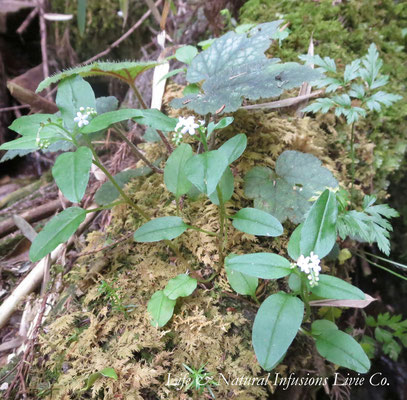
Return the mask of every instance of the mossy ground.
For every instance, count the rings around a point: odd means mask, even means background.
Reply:
[[[185,261],[178,260],[164,244],[136,244],[130,239],[106,251],[79,258],[69,275],[69,285],[41,335],[38,355],[30,376],[30,392],[35,398],[62,399],[114,399],[189,399],[192,392],[186,393],[167,386],[168,374],[181,377],[185,372],[182,363],[195,367],[205,364],[207,371],[236,376],[263,376],[264,372],[258,365],[251,347],[250,332],[256,308],[245,300],[232,298],[226,293],[232,293],[223,271],[208,287],[200,285],[193,295],[178,301],[173,319],[162,329],[152,328],[147,311],[147,302],[154,292],[163,288],[172,277],[192,269],[207,277],[217,267],[219,258],[216,240],[201,233],[189,231],[177,240]],[[242,10],[242,22],[259,22],[275,20],[281,12],[291,23],[292,36],[274,53],[287,61],[306,51],[312,33],[317,42],[316,53],[330,56],[345,63],[364,54],[371,41],[377,43],[391,78],[391,88],[398,93],[404,93],[407,72],[402,68],[407,56],[399,51],[406,44],[398,24],[407,19],[406,4],[389,1],[349,1],[334,7],[331,1],[283,1],[249,0]],[[347,126],[333,116],[297,119],[292,111],[286,113],[238,111],[233,127],[222,132],[218,145],[234,134],[242,132],[248,136],[248,149],[233,167],[235,178],[235,194],[227,206],[230,212],[251,204],[243,195],[243,176],[254,165],[274,166],[275,160],[282,151],[289,149],[313,153],[330,169],[343,186],[349,186],[349,132]],[[405,101],[358,127],[358,187],[366,192],[373,192],[385,197],[388,175],[399,167],[406,145],[400,125],[406,114]],[[177,211],[173,197],[166,190],[161,176],[157,174],[132,180],[125,190],[139,205],[153,216],[175,215]],[[113,208],[111,224],[105,232],[93,232],[88,235],[81,251],[93,251],[136,230],[142,221],[129,207],[123,205]],[[321,375],[331,373],[314,352],[312,341],[299,335],[283,362],[273,373],[298,372],[312,366]],[[284,255],[290,226],[286,227],[284,235],[273,240],[260,239],[238,232],[230,226],[227,252],[236,253],[270,251]],[[202,198],[191,202],[185,201],[181,212],[185,219],[207,230],[218,230],[218,210],[208,200]],[[218,399],[267,399],[274,390],[272,386],[221,386],[212,388]],[[112,309],[110,300],[98,291],[102,280],[113,286],[124,305],[133,306],[127,316]],[[120,379],[101,378],[87,391],[83,392],[88,376],[107,367],[114,368]],[[143,149],[150,160],[162,156],[163,147],[159,144],[146,144]],[[323,267],[341,277],[347,277],[350,266],[331,264]],[[268,286],[260,295],[261,300],[270,293],[285,288],[286,282],[282,280]],[[179,91],[178,87],[168,87],[167,100]]]

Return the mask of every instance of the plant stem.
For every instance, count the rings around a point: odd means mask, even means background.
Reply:
[[[143,109],[147,109],[148,108],[134,82],[129,72],[129,71],[126,70],[127,76],[128,74],[128,78],[126,81],[132,89],[136,95]],[[156,129],[157,132],[166,147],[170,155],[174,149],[165,136],[161,130]]]
[[[219,233],[218,235],[217,233],[205,230],[198,227],[193,226],[189,225],[188,227],[191,229],[195,230],[196,231],[204,233],[210,236],[214,236],[219,237]]]
[[[352,123],[351,132],[351,140],[350,144],[351,160],[351,204],[355,203],[354,202],[354,191],[355,171],[355,156],[354,141],[355,137],[354,133],[355,127],[355,122]]]
[[[219,272],[222,267],[224,259],[224,248],[226,244],[227,240],[227,227],[225,231],[225,211],[222,193],[218,185],[216,191],[217,189],[217,193],[219,201],[219,207],[220,229],[220,234],[218,239],[219,257]]]
[[[116,127],[115,132],[130,148],[135,155],[137,157],[140,159],[149,167],[154,171],[158,173],[163,174],[163,170],[157,167],[148,160],[141,152],[134,143],[132,143],[122,131],[118,128],[117,129]]]
[[[150,220],[150,217],[138,206],[127,196],[119,185],[113,177],[104,166],[101,162],[90,140],[88,140],[88,144],[90,149],[91,149],[93,156],[94,159],[91,161],[98,167],[99,167],[106,176],[117,190],[126,203],[128,204],[136,210],[144,219],[149,220]]]
[[[306,283],[303,276],[301,278],[301,296],[305,304],[306,310],[304,321],[307,321],[311,314],[311,309],[309,303],[309,297]]]
[[[90,213],[104,210],[109,209],[117,205],[122,204],[123,204],[123,200],[119,200],[119,201],[114,202],[97,208],[85,210],[87,212],[85,213]]]

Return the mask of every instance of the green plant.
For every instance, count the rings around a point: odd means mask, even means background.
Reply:
[[[325,93],[333,93],[338,92],[338,94],[328,97],[320,98],[315,101],[303,109],[304,112],[317,112],[326,113],[331,109],[333,109],[337,117],[344,115],[348,125],[351,125],[350,144],[350,153],[352,161],[351,168],[352,187],[351,194],[354,195],[353,188],[355,177],[355,125],[361,117],[365,117],[368,111],[373,111],[380,112],[383,106],[389,107],[395,102],[403,98],[399,95],[376,89],[385,86],[388,82],[389,77],[386,75],[382,75],[380,71],[383,65],[383,61],[379,58],[379,54],[375,45],[372,43],[369,48],[367,53],[363,58],[354,60],[350,64],[346,65],[342,75],[337,72],[335,60],[328,57],[321,58],[320,56],[303,55],[299,57],[309,64],[313,64],[317,66],[319,70],[327,74],[332,75],[323,78],[316,82],[316,86],[320,88],[325,88]]]
[[[301,333],[314,340],[319,354],[334,363],[364,373],[370,368],[370,362],[360,345],[353,337],[339,330],[332,321],[315,318],[311,310],[311,301],[317,299],[365,301],[365,294],[350,283],[328,274],[322,274],[321,260],[332,252],[339,232],[342,238],[351,235],[372,242],[376,241],[384,252],[388,252],[388,233],[392,227],[386,219],[397,215],[395,211],[385,206],[373,206],[374,199],[366,196],[363,211],[350,210],[346,194],[338,188],[338,182],[316,157],[296,151],[285,151],[279,157],[274,171],[268,168],[255,168],[245,176],[245,194],[254,200],[255,208],[245,207],[231,214],[225,206],[234,193],[234,177],[231,167],[243,154],[247,145],[246,134],[237,134],[216,149],[216,136],[234,121],[233,117],[217,118],[220,113],[236,111],[245,99],[253,100],[280,95],[283,91],[321,78],[321,72],[295,63],[281,63],[264,55],[274,37],[281,38],[278,32],[281,21],[254,26],[243,32],[230,32],[216,40],[200,53],[190,45],[179,49],[175,57],[189,65],[186,76],[190,86],[184,98],[173,100],[173,107],[186,107],[205,117],[196,123],[194,116],[171,118],[155,109],[99,109],[93,91],[83,76],[105,75],[124,80],[135,92],[141,105],[146,106],[133,82],[136,76],[157,63],[99,63],[63,72],[45,80],[39,90],[59,81],[56,103],[61,113],[53,115],[41,114],[19,118],[10,126],[23,137],[3,145],[0,149],[34,151],[40,149],[73,150],[58,156],[53,171],[55,181],[66,198],[74,203],[80,203],[86,190],[92,163],[101,169],[109,180],[95,196],[103,210],[125,202],[138,214],[140,226],[134,233],[134,241],[148,243],[163,240],[177,256],[180,263],[186,262],[173,241],[189,229],[217,238],[219,262],[210,276],[203,279],[191,265],[185,263],[185,272],[169,280],[165,288],[154,293],[147,306],[153,326],[162,327],[172,318],[178,298],[192,296],[199,283],[205,285],[215,279],[224,266],[231,286],[240,295],[249,295],[260,305],[253,325],[252,340],[257,359],[264,369],[271,370],[281,361],[297,334]],[[95,137],[110,127],[141,157],[136,148],[126,137],[119,124],[129,119],[156,130],[170,154],[162,171],[152,162],[143,158],[148,167],[131,172],[123,171],[113,177],[101,162],[92,143]],[[165,186],[177,202],[177,214],[153,219],[123,191],[123,185],[132,177],[146,175],[154,171],[163,174]],[[39,260],[69,238],[90,211],[73,205],[52,219],[37,236],[30,250],[31,261]],[[284,231],[282,224],[287,218],[298,225],[291,235],[287,248],[288,258],[273,253],[227,254],[229,230],[233,228],[250,235],[266,238],[280,237]],[[199,194],[218,207],[219,227],[218,231],[209,231],[193,224],[179,205]],[[373,89],[386,80],[377,76],[380,63],[371,54],[366,60],[353,64],[345,70],[345,86],[359,73]],[[260,278],[266,281],[287,278],[287,291],[270,294],[261,304],[256,293]],[[118,310],[123,311],[124,307],[114,288],[103,282],[100,290]],[[344,102],[333,101],[339,115],[344,114],[352,120],[363,113]],[[203,367],[198,370],[188,369],[195,376],[208,376]],[[174,132],[172,139],[176,150],[162,131]],[[201,392],[204,388],[199,382],[190,386]],[[327,68],[333,69],[331,62],[325,61]],[[192,144],[184,142],[187,133]],[[370,100],[373,109],[377,106]]]
[[[98,292],[104,297],[108,300],[113,311],[116,312],[123,313],[127,318],[128,314],[127,311],[128,307],[124,306],[122,300],[117,293],[117,289],[105,281],[103,279],[98,289]]]
[[[392,360],[397,361],[398,358],[403,347],[407,348],[407,320],[402,320],[402,315],[391,315],[387,311],[386,313],[378,315],[376,319],[372,316],[366,316],[366,322],[367,326],[373,329],[374,327],[374,337],[373,343],[376,347],[381,346],[383,353],[389,356]],[[372,339],[372,337],[365,334],[365,337]]]
[[[205,365],[200,366],[198,370],[183,363],[183,367],[189,372],[189,379],[192,381],[186,386],[185,391],[192,389],[198,394],[201,395],[205,390],[205,389],[209,392],[210,396],[214,399],[216,398],[210,386],[216,386],[219,384],[212,379],[213,373],[205,371]]]

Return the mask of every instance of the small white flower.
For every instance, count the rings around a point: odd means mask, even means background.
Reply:
[[[190,116],[186,118],[180,117],[179,118],[178,122],[175,128],[175,131],[178,132],[180,131],[183,135],[187,133],[190,135],[194,135],[196,131],[200,126],[199,124],[195,123],[195,120],[193,116]]]
[[[86,114],[81,114],[83,113],[79,111],[78,113],[77,111],[77,115],[74,119],[74,123],[75,121],[77,123],[79,128],[80,128],[89,124],[88,118],[89,116],[89,114],[85,113]]]
[[[86,112],[84,107],[80,107],[78,112],[75,114],[78,115],[74,118],[74,122],[76,122],[77,123],[79,128],[80,128],[89,124],[89,122],[88,118],[97,115],[97,113],[95,109],[90,107],[86,107]]]
[[[305,257],[301,254],[296,263],[296,264],[300,269],[303,272],[308,275],[308,279],[310,282],[311,287],[316,286],[319,280],[319,274],[321,270],[320,261],[319,257],[311,251],[310,256]]]
[[[9,385],[7,382],[4,382],[0,387],[0,391],[4,391],[8,389]]]

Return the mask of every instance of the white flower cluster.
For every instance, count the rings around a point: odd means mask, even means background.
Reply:
[[[296,264],[300,269],[303,272],[308,275],[308,278],[310,282],[311,287],[318,285],[320,270],[321,272],[320,260],[318,256],[311,251],[310,256],[304,257],[302,254],[297,260]]]
[[[74,123],[75,121],[77,123],[79,128],[80,128],[89,124],[89,121],[88,119],[91,115],[92,117],[96,115],[97,115],[97,113],[95,109],[90,107],[86,107],[86,112],[84,107],[80,107],[79,112],[78,110],[77,115],[74,119]]]
[[[197,129],[201,128],[204,124],[204,120],[198,120],[198,123],[195,122],[195,118],[192,116],[190,116],[186,118],[182,117],[179,117],[178,122],[175,128],[175,134],[173,138],[174,143],[178,146],[181,141],[183,136],[187,133],[190,135],[195,135]]]

